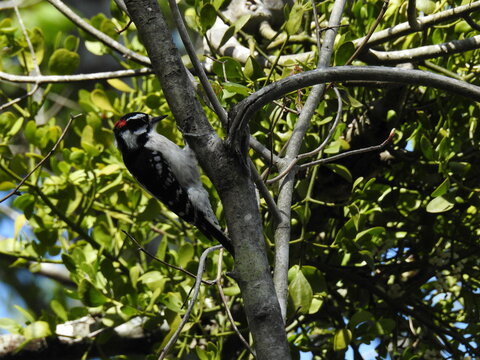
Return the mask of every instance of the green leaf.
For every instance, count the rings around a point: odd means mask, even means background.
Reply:
[[[296,34],[299,30],[302,24],[302,19],[305,11],[301,2],[295,2],[288,16],[288,19],[285,25],[285,31],[286,31],[288,35],[292,35]]]
[[[69,272],[75,274],[77,270],[76,264],[72,257],[69,255],[64,253],[64,254],[61,255],[62,261],[65,266]]]
[[[108,248],[109,248],[112,243],[112,235],[107,227],[103,222],[94,227],[92,234],[94,240],[103,247]]]
[[[23,329],[21,325],[16,321],[12,319],[8,318],[0,318],[0,328],[4,329],[11,333],[16,334],[20,334]]]
[[[349,41],[342,44],[340,46],[336,52],[335,53],[335,65],[339,66],[341,65],[345,65],[347,61],[355,51],[355,47],[353,43]]]
[[[256,59],[251,56],[249,56],[246,63],[244,68],[244,72],[246,77],[252,80],[256,80],[257,79],[265,76],[263,69],[257,61]]]
[[[68,320],[68,314],[63,305],[58,301],[54,299],[50,302],[50,306],[56,315],[64,322]]]
[[[76,70],[80,63],[80,56],[75,52],[65,49],[57,49],[52,55],[49,60],[48,66],[49,70],[52,74],[63,75],[72,74]]]
[[[311,305],[308,311],[308,314],[313,314],[317,313],[320,309],[324,302],[323,299],[320,299],[313,297]]]
[[[6,18],[1,20],[0,23],[0,34],[13,34],[17,31],[17,27],[12,25],[12,21],[10,18]]]
[[[33,323],[24,328],[24,334],[23,334],[27,340],[46,337],[52,334],[50,330],[49,324],[45,321],[37,321]]]
[[[162,303],[169,309],[173,311],[179,313],[182,309],[183,301],[179,293],[175,292],[170,292],[163,295]]]
[[[16,135],[20,130],[23,124],[24,119],[23,117],[19,117],[13,124],[7,134],[9,137]]]
[[[188,262],[192,260],[194,255],[194,249],[193,245],[189,243],[186,243],[180,247],[178,254],[178,262],[179,266],[183,267],[187,267]]]
[[[313,296],[313,292],[311,287],[309,283],[300,268],[295,274],[289,285],[289,294],[294,310],[299,312],[303,314],[308,313],[312,302]]]
[[[247,96],[251,93],[250,92],[249,88],[243,85],[231,82],[225,82],[227,83],[222,83],[222,87],[223,86],[225,90],[227,90],[232,93],[239,94],[243,96]]]
[[[123,81],[119,79],[108,79],[107,82],[109,85],[118,90],[122,92],[127,92],[127,93],[136,91]]]
[[[325,166],[332,170],[334,173],[340,176],[346,180],[351,183],[353,180],[353,178],[348,168],[343,165],[332,163],[334,164],[326,164]]]
[[[117,112],[113,107],[111,104],[109,99],[104,91],[99,89],[95,89],[91,92],[90,96],[92,103],[100,109],[105,111],[109,111],[114,113],[118,113]]]
[[[426,207],[426,211],[430,213],[440,213],[448,211],[452,209],[453,208],[455,203],[451,196],[438,196],[433,199],[428,203]]]
[[[236,26],[232,25],[224,33],[220,42],[219,48],[223,46],[227,41],[235,35],[235,27]]]
[[[417,0],[416,3],[416,9],[423,12],[427,15],[433,13],[435,9],[435,2],[430,0]]]
[[[360,309],[350,318],[350,320],[348,324],[349,328],[353,330],[356,327],[360,324],[365,322],[369,322],[374,320],[374,316],[368,311]]]
[[[32,215],[35,203],[35,198],[32,194],[26,193],[14,199],[13,204],[16,207],[23,211],[26,217],[28,218]]]
[[[95,55],[100,56],[107,54],[109,51],[106,45],[105,45],[99,41],[85,41],[85,46],[88,51]]]
[[[222,57],[214,62],[212,68],[213,72],[222,79],[226,79],[228,81],[240,79],[243,79],[243,71],[242,67],[238,61],[230,57]]]
[[[184,18],[187,25],[189,27],[193,30],[198,31],[199,29],[199,25],[197,22],[198,18],[195,9],[196,8],[190,7],[186,9],[184,13]]]
[[[467,162],[460,162],[450,161],[448,165],[449,168],[455,175],[460,176],[465,176],[471,169],[471,164]]]
[[[223,288],[225,295],[230,296],[236,296],[241,294],[240,289],[238,286],[239,285],[231,285],[233,286]]]
[[[23,315],[27,322],[33,323],[35,321],[35,317],[33,313],[30,311],[26,309],[24,309],[17,305],[14,305],[14,308],[18,311]]]
[[[27,30],[35,55],[37,65],[40,65],[42,63],[44,56],[45,43],[43,33],[41,29],[36,27],[31,30]],[[32,71],[34,69],[34,65],[31,52],[28,49],[24,54],[28,71]],[[23,58],[20,58],[23,64]]]
[[[144,274],[138,278],[138,281],[146,285],[150,290],[154,290],[159,289],[162,291],[168,279],[163,276],[160,272],[155,270],[156,271],[150,271]]]
[[[444,195],[448,190],[450,187],[450,182],[449,178],[446,178],[431,194],[432,197],[436,197]]]
[[[241,30],[247,23],[250,19],[251,18],[251,14],[247,14],[242,16],[234,23],[235,31],[235,33]]]
[[[93,285],[90,281],[86,279],[82,279],[78,287],[78,293],[81,301],[86,305],[90,307],[96,307],[105,304],[108,299],[104,294]]]
[[[161,97],[156,94],[149,94],[145,100],[145,105],[151,109],[156,110],[160,107],[161,103]]]
[[[208,3],[201,8],[200,13],[200,23],[202,27],[203,30],[205,31],[211,28],[215,22],[217,16],[215,7],[212,4]]]
[[[68,50],[76,52],[78,49],[78,48],[80,42],[79,38],[73,35],[69,35],[65,38],[64,43],[64,48],[66,48]]]
[[[334,336],[334,343],[333,347],[335,351],[339,351],[344,350],[348,347],[352,339],[352,332],[348,329],[339,329],[341,330],[337,330]]]
[[[420,141],[420,147],[422,151],[423,154],[427,160],[433,160],[434,158],[434,153],[433,146],[431,142],[426,136],[422,135]]]

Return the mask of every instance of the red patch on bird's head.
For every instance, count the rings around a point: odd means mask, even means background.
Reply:
[[[122,118],[116,122],[114,126],[115,128],[119,129],[123,127],[127,124],[127,121],[124,119]]]

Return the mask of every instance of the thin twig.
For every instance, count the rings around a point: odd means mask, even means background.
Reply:
[[[18,75],[6,73],[0,71],[0,80],[2,80],[14,83],[35,83],[39,84],[48,83],[55,83],[76,82],[117,78],[139,76],[148,75],[153,73],[152,69],[148,68],[140,68],[142,69],[128,70],[123,70],[86,74],[64,75],[42,75],[38,76],[26,75]]]
[[[437,13],[418,18],[417,21],[423,29],[433,26],[442,22],[452,21],[453,20],[462,17],[467,14],[480,10],[480,1],[476,1],[474,2],[470,2],[465,5],[459,6]],[[369,39],[368,44],[370,46],[376,45],[416,32],[414,29],[412,29],[408,22],[404,22],[395,26],[381,30],[373,34],[373,36]],[[355,46],[363,41],[364,37],[353,40]]]
[[[480,31],[480,25],[475,22],[472,17],[468,14],[463,16],[464,19],[472,29],[477,30],[475,31]]]
[[[185,274],[193,278],[196,278],[196,275],[183,268],[169,263],[162,260],[149,252],[130,234],[126,231],[125,230],[121,230],[124,234],[128,236],[136,245],[138,249],[144,253],[149,257],[153,259],[166,266],[184,273]],[[213,282],[211,282],[206,280],[202,280],[203,283],[207,285],[213,285]]]
[[[26,29],[17,6],[15,6],[14,9],[20,27],[27,43],[29,50],[31,54],[34,70],[37,75],[41,74],[34,48]],[[28,66],[26,66],[27,68],[28,70]],[[26,62],[25,65],[27,65]]]
[[[224,126],[227,126],[227,114],[225,110],[221,105],[214,91],[196,54],[195,49],[190,39],[181,14],[178,7],[176,0],[168,0],[176,26],[186,50],[198,77],[207,96],[215,112]]]
[[[17,6],[14,6],[14,10],[20,27],[27,43],[31,56],[35,75],[39,76],[41,74],[37,59],[36,57],[34,48],[23,22],[22,18]],[[0,106],[0,112],[12,105],[21,101],[22,100],[31,96],[39,89],[39,83],[35,82],[33,87],[27,93],[12,100]],[[25,66],[28,71],[28,65],[25,60]]]
[[[389,142],[391,142],[395,134],[395,129],[392,129],[389,135],[386,140],[384,140],[381,144],[363,148],[349,151],[336,155],[332,156],[328,158],[321,159],[300,165],[298,169],[303,169],[322,164],[328,163],[347,157],[360,154],[383,149]]]
[[[312,151],[305,153],[300,154],[296,157],[300,160],[311,156],[316,155],[322,151],[328,144],[332,138],[343,116],[343,107],[341,94],[337,88],[333,85],[333,89],[337,97],[337,112],[335,120],[328,133],[327,136],[321,144],[317,148]]]
[[[21,101],[22,100],[31,96],[39,89],[39,84],[37,83],[35,83],[31,90],[30,90],[26,93],[1,105],[0,107],[0,111],[2,111],[7,108]]]
[[[392,64],[421,61],[427,59],[446,56],[457,53],[462,53],[467,51],[479,49],[480,47],[480,35],[476,35],[471,37],[463,39],[450,41],[439,44],[422,46],[411,49],[391,51],[381,51],[372,49],[368,49],[362,57],[362,60],[369,62]]]
[[[328,134],[324,141],[314,150],[306,153],[300,154],[295,158],[291,162],[280,174],[275,177],[271,179],[267,180],[267,184],[271,184],[281,179],[289,173],[294,167],[298,162],[298,161],[307,157],[315,155],[321,152],[326,146],[330,141],[341,119],[343,114],[342,107],[342,100],[341,95],[337,88],[333,86],[333,88],[337,96],[337,106],[338,104],[337,114],[333,124],[330,129]]]
[[[321,46],[321,33],[320,26],[318,20],[318,15],[316,9],[316,4],[315,0],[311,0],[312,6],[312,10],[314,19],[316,36],[317,47],[317,51],[320,52]]]
[[[420,22],[418,22],[416,14],[416,0],[408,0],[407,11],[407,19],[409,24],[411,28],[417,31],[421,30],[422,27]]]
[[[25,176],[13,190],[1,199],[0,198],[0,203],[6,200],[17,193],[20,187],[27,181],[30,176],[46,162],[56,150],[58,146],[65,136],[73,121],[75,119],[83,115],[84,114],[78,114],[74,116],[70,115],[70,119],[64,129],[62,133],[52,148],[42,160]]]
[[[198,269],[195,282],[194,289],[191,301],[184,315],[180,324],[164,348],[159,355],[158,360],[164,359],[173,345],[174,345],[178,338],[181,331],[188,321],[191,311],[192,311],[199,293],[202,278],[206,259],[209,253],[213,251],[222,249],[224,247],[221,245],[216,245],[205,250],[202,254],[199,261]]]
[[[256,168],[251,159],[249,157],[249,161],[251,176],[260,193],[265,200],[269,209],[272,213],[274,217],[277,222],[281,221],[281,215],[280,211],[278,207],[261,177],[258,173]]]
[[[224,249],[222,248],[220,251],[218,264],[217,268],[216,285],[223,303],[228,317],[234,331],[237,335],[246,348],[251,354],[255,359],[256,355],[254,351],[240,332],[238,328],[235,323],[235,321],[231,312],[225,295],[223,289],[221,282],[222,262]]]
[[[467,97],[476,101],[480,101],[480,87],[474,85],[466,82],[453,79],[430,72],[416,70],[397,68],[392,68],[377,66],[337,66],[335,67],[325,68],[308,71],[289,76],[270,84],[254,93],[235,105],[231,112],[236,114],[232,126],[236,128],[236,131],[242,131],[257,111],[270,102],[296,90],[319,83],[332,82],[359,81],[372,81],[397,83],[402,84],[427,86],[431,88],[435,88],[454,93]],[[303,135],[300,140],[303,141]]]
[[[384,0],[381,10],[373,24],[369,30],[367,34],[362,40],[354,52],[350,57],[345,64],[346,65],[350,65],[357,57],[361,52],[367,44],[369,40],[372,36],[382,19],[385,14],[388,7],[389,1],[390,0]]]

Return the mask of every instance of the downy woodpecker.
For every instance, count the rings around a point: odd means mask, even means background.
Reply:
[[[217,239],[233,256],[233,247],[230,240],[222,231],[215,216],[210,203],[208,193],[201,182],[196,156],[187,144],[183,149],[165,137],[155,131],[155,125],[166,116],[152,117],[142,112],[133,112],[123,116],[114,124],[114,133],[117,145],[122,154],[124,162],[128,170],[144,189],[164,204],[182,219],[194,225],[210,239]]]

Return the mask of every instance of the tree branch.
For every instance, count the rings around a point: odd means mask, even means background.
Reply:
[[[416,0],[408,0],[407,10],[407,14],[408,22],[410,26],[413,30],[417,31],[421,30],[422,26],[421,25],[417,20],[416,11]]]
[[[342,109],[342,104],[343,106],[341,95],[337,88],[333,87],[334,90],[337,96],[337,114],[335,119],[326,137],[322,143],[314,150],[306,153],[300,154],[293,160],[290,163],[280,174],[273,178],[268,180],[266,184],[271,184],[275,182],[280,180],[290,172],[298,162],[300,160],[317,154],[321,152],[328,144],[333,136],[336,129],[342,117],[343,112]]]
[[[476,1],[462,6],[460,6],[434,14],[422,17],[416,19],[421,29],[427,28],[442,22],[445,22],[453,20],[475,11],[480,10],[480,1]],[[373,34],[367,44],[371,46],[377,45],[397,38],[406,35],[416,32],[416,30],[412,28],[408,22],[404,22],[395,26],[377,32]],[[363,41],[365,37],[363,37],[353,41],[354,45],[357,46]]]
[[[168,0],[176,26],[189,57],[205,92],[215,112],[223,125],[226,126],[227,122],[227,114],[225,110],[221,105],[207,77],[202,65],[199,60],[196,54],[195,49],[190,39],[181,14],[178,7],[176,0]]]
[[[377,151],[382,149],[390,142],[391,142],[395,133],[395,129],[392,129],[389,135],[386,140],[384,140],[381,144],[359,149],[349,151],[326,158],[321,159],[300,165],[298,169],[304,169],[313,166],[327,163],[335,161],[344,158],[356,155],[373,151]]]
[[[237,104],[231,113],[234,114],[233,126],[239,131],[246,126],[249,119],[261,108],[272,101],[293,91],[319,83],[332,82],[367,81],[376,81],[384,83],[396,83],[409,85],[424,86],[435,88],[467,97],[476,101],[480,101],[480,87],[461,81],[444,76],[424,71],[408,69],[380,67],[374,66],[363,67],[347,66],[341,66],[330,68],[310,71],[290,76],[267,86],[256,92]]]
[[[280,184],[280,192],[278,198],[278,205],[282,218],[276,227],[274,236],[275,242],[275,256],[274,279],[275,287],[282,311],[284,322],[286,318],[288,293],[289,246],[290,236],[291,207],[294,187],[295,173],[291,172]],[[286,152],[285,161],[280,163],[279,170],[281,172],[285,170],[290,162],[298,155],[306,133],[310,125],[311,119],[324,93],[325,84],[318,83],[320,85],[314,86],[304,105],[288,143]],[[332,12],[329,19],[328,28],[325,32],[323,44],[320,50],[317,71],[324,72],[329,65],[334,46],[335,39],[337,34],[346,0],[336,0],[333,6]],[[242,125],[239,130],[244,130]],[[246,118],[250,118],[248,114],[246,114]]]
[[[423,46],[411,49],[395,51],[381,51],[369,49],[360,56],[361,59],[369,63],[375,63],[394,64],[412,62],[416,62],[436,57],[447,56],[452,54],[464,52],[480,48],[480,35],[476,35],[472,37],[460,40],[454,40],[440,44]]]
[[[14,83],[34,83],[38,84],[51,83],[56,83],[77,82],[108,79],[148,75],[154,72],[149,68],[141,68],[143,69],[129,70],[122,70],[106,72],[102,72],[87,74],[63,75],[21,75],[9,74],[4,72],[0,72],[0,80],[3,80]]]
[[[163,360],[177,340],[182,330],[188,321],[190,316],[191,311],[192,311],[197,299],[202,281],[202,278],[205,266],[205,262],[207,257],[211,252],[222,249],[224,247],[221,245],[216,245],[205,250],[202,254],[199,261],[197,273],[192,296],[190,303],[178,327],[173,334],[168,342],[162,350],[157,360]]]

